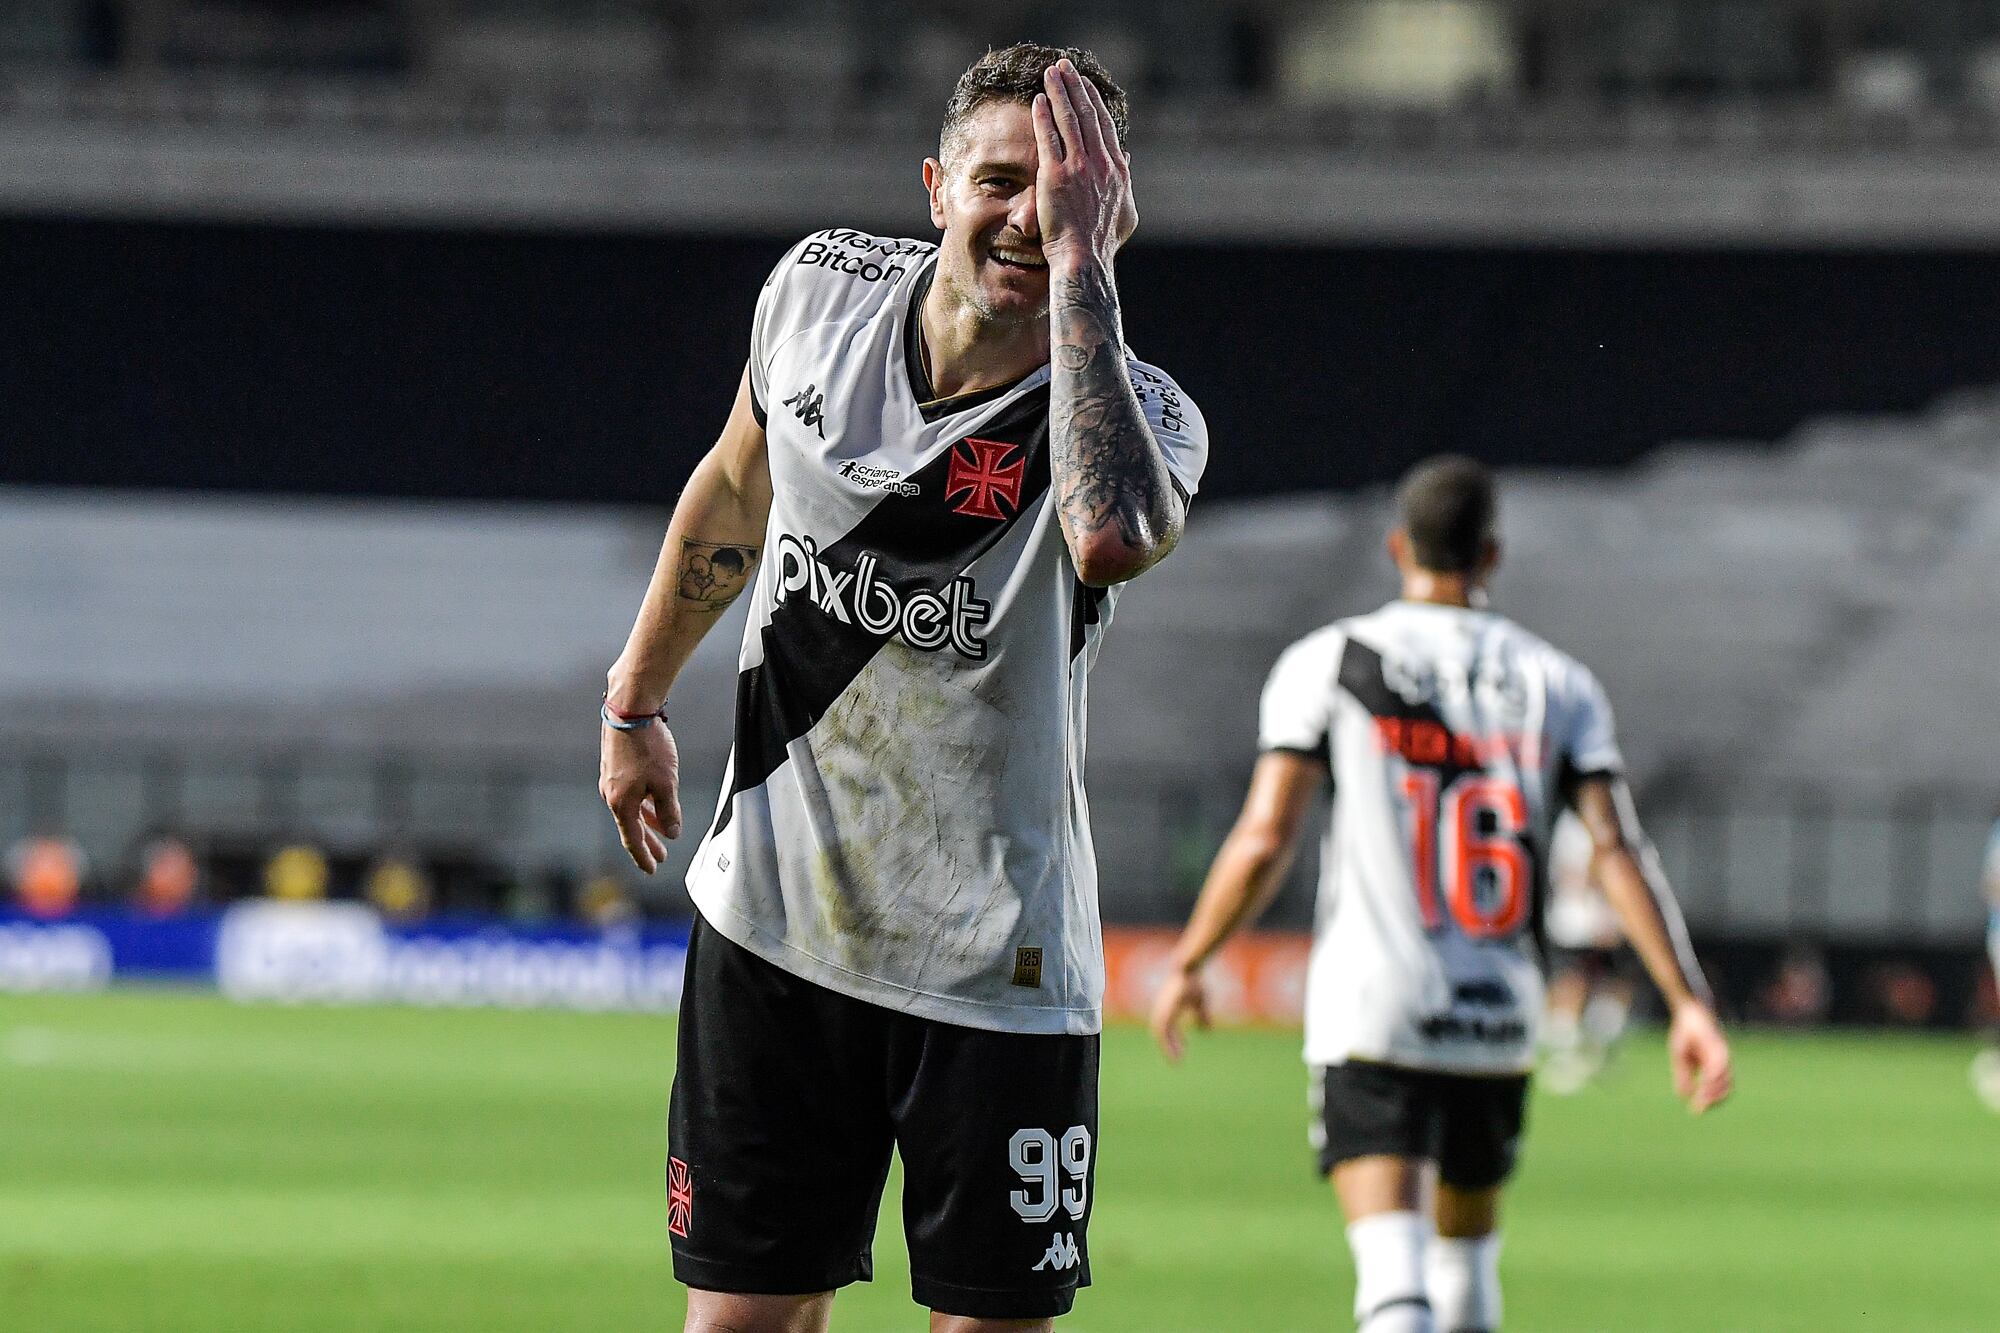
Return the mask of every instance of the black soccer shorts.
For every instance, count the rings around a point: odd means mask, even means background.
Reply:
[[[1313,1138],[1323,1176],[1343,1161],[1372,1154],[1419,1158],[1436,1162],[1442,1182],[1468,1192],[1502,1185],[1514,1171],[1524,1124],[1528,1076],[1475,1076],[1416,1070],[1372,1062],[1352,1061],[1315,1069],[1313,1082],[1316,1122]]]
[[[981,1318],[1046,1318],[1069,1312],[1077,1289],[1090,1283],[1086,1236],[1094,1183],[1099,1045],[1097,1036],[1031,1035],[973,1029],[898,1013],[809,983],[745,950],[697,919],[690,941],[669,1120],[668,1218],[675,1276],[692,1288],[738,1293],[806,1294],[872,1278],[872,1240],[893,1146],[904,1162],[903,1212],[916,1303],[944,1313]]]
[[[1610,980],[1633,981],[1638,979],[1639,971],[1635,954],[1623,945],[1572,947],[1549,944],[1545,950],[1548,973],[1553,976],[1570,969],[1581,970],[1593,984]]]

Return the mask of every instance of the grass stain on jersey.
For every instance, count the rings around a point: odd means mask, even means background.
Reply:
[[[834,797],[833,808],[864,812],[858,827],[844,828],[815,851],[811,865],[814,899],[828,926],[838,934],[843,957],[831,960],[862,973],[951,988],[952,978],[983,967],[987,954],[1011,958],[1011,946],[992,936],[983,908],[1003,895],[1005,874],[978,831],[997,769],[988,767],[1005,746],[976,746],[965,737],[996,733],[990,719],[1000,711],[962,683],[936,656],[889,642],[807,735],[815,775]],[[964,902],[964,887],[995,881],[976,903]],[[931,898],[944,883],[961,887],[935,903]],[[1017,911],[1003,923],[1011,931]]]

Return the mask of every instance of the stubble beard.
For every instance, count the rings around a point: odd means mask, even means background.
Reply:
[[[975,275],[955,271],[946,271],[941,267],[938,278],[950,300],[958,310],[970,315],[980,335],[1004,336],[1038,321],[1047,321],[1050,304],[1046,295],[1034,306],[1026,310],[998,308],[982,289]],[[967,262],[976,268],[977,262],[968,256]]]

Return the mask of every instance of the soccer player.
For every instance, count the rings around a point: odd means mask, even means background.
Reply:
[[[1616,914],[1590,874],[1596,851],[1587,831],[1574,813],[1565,811],[1555,822],[1547,851],[1549,899],[1545,922],[1551,972],[1539,1074],[1543,1088],[1562,1095],[1580,1091],[1603,1069],[1623,1032],[1633,999],[1633,982],[1623,969],[1622,940]]]
[[[1312,633],[1281,655],[1262,698],[1261,751],[1244,809],[1212,867],[1153,1012],[1154,1034],[1172,1060],[1182,1055],[1184,1020],[1208,1021],[1201,967],[1234,930],[1254,919],[1281,883],[1309,806],[1330,774],[1337,800],[1322,855],[1319,924],[1308,973],[1305,1056],[1312,1069],[1317,1156],[1345,1212],[1357,1273],[1355,1313],[1363,1333],[1463,1333],[1500,1327],[1499,1194],[1514,1165],[1544,992],[1536,951],[1540,871],[1554,813],[1566,803],[1577,811],[1594,847],[1593,869],[1672,1013],[1669,1045],[1676,1090],[1699,1113],[1730,1091],[1730,1057],[1668,888],[1636,822],[1603,692],[1585,668],[1482,604],[1498,555],[1493,480],[1477,462],[1449,456],[1418,466],[1402,485],[1389,550],[1401,575],[1401,599]]]
[[[695,906],[669,1126],[668,1220],[676,1275],[689,1289],[689,1330],[823,1329],[837,1287],[871,1276],[870,1244],[892,1148],[901,1153],[914,1295],[937,1330],[1046,1329],[1088,1281],[1102,972],[1095,874],[1082,781],[1086,678],[1121,585],[1174,547],[1207,455],[1203,419],[1171,380],[1124,345],[1113,257],[1135,226],[1122,93],[1088,52],[1023,44],[986,54],[959,81],[923,177],[940,243],[822,230],[786,253],[758,296],[748,365],[722,436],[686,484],[631,639],[607,678],[600,785],[632,860],[650,873],[681,826],[675,749],[664,720],[667,691],[701,635],[738,594],[750,595],[724,796],[687,876]]]

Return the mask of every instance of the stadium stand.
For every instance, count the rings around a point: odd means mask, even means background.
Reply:
[[[869,201],[895,198],[948,85],[971,51],[1028,34],[1097,45],[1137,92],[1153,179],[1146,216],[1154,236],[1562,238],[1625,236],[1762,242],[1990,240],[2000,212],[2000,0],[1907,6],[1860,0],[1645,0],[1616,4],[1521,0],[1352,0],[897,6],[884,0],[736,5],[416,0],[376,3],[173,0],[7,0],[0,24],[0,207],[232,218],[348,218],[637,227],[819,226],[829,210],[853,225],[883,225]],[[772,197],[777,181],[814,203],[812,219]],[[753,143],[768,172],[744,172],[737,146]]]

